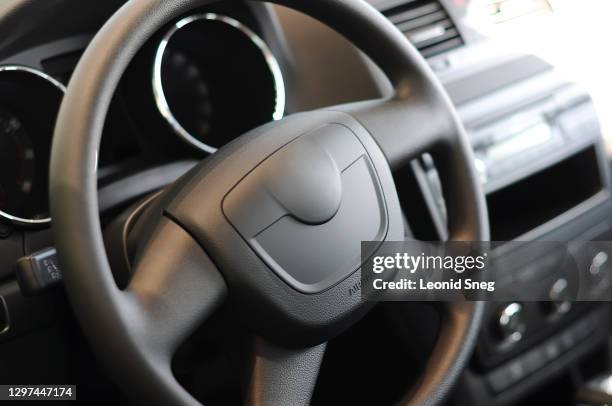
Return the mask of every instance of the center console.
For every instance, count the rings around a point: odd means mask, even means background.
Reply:
[[[465,47],[430,61],[433,67],[446,66],[438,73],[457,107],[471,140],[475,157],[474,164],[480,176],[488,206],[492,241],[513,241],[511,256],[527,257],[529,241],[575,241],[610,240],[612,213],[609,165],[595,109],[588,93],[575,84],[560,77],[553,67],[532,56],[519,55],[492,65],[480,64],[476,67],[462,66],[451,69],[437,59],[464,60],[480,59],[469,53],[485,51],[477,46]],[[458,404],[511,404],[534,392],[555,377],[573,374],[568,386],[579,388],[582,377],[581,361],[605,342],[609,333],[610,313],[608,305],[597,302],[571,302],[564,299],[565,292],[572,289],[571,282],[557,276],[546,281],[550,302],[526,302],[490,303],[472,365],[464,377]],[[426,155],[412,166],[439,238],[445,238],[445,207],[435,163]],[[546,278],[547,265],[557,260],[557,252],[547,252],[506,277],[506,284],[529,289]],[[604,269],[609,265],[607,253],[593,250],[585,253],[593,268]]]
[[[492,241],[512,241],[510,255],[528,259],[530,241],[578,241],[609,240],[612,235],[612,207],[609,165],[595,108],[589,94],[578,85],[560,75],[553,66],[536,56],[500,49],[493,40],[477,39],[464,22],[465,9],[453,2],[427,2],[441,17],[437,26],[445,26],[447,35],[434,39],[433,24],[419,16],[427,11],[421,3],[379,0],[381,9],[417,46],[441,80],[455,105],[469,135],[474,152],[474,164],[480,176],[488,207]],[[499,289],[512,286],[527,290],[537,285],[546,289],[549,302],[522,301],[489,303],[483,327],[471,366],[463,377],[453,403],[465,405],[503,405],[521,401],[546,387],[546,382],[568,380],[562,399],[571,399],[589,373],[582,368],[585,359],[605,342],[609,333],[610,313],[608,305],[600,302],[570,302],[564,295],[573,288],[571,280],[545,274],[562,253],[551,251],[525,261],[499,284]],[[414,162],[408,172],[397,175],[397,183],[408,222],[417,239],[447,239],[445,204],[434,160],[427,155]],[[606,253],[593,250],[583,253],[594,268],[606,269],[608,260]],[[402,190],[405,179],[411,177],[413,189]],[[419,42],[423,29],[433,36],[426,41]],[[415,29],[422,22],[431,26]],[[598,360],[605,364],[600,349]]]

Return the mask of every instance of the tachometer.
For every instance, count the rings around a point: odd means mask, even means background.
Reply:
[[[53,130],[65,88],[61,83],[42,72],[32,68],[23,66],[0,66],[0,220],[6,220],[18,225],[27,226],[45,225],[50,222],[48,198],[48,171]]]
[[[47,213],[34,213],[26,208],[28,196],[32,191],[35,174],[35,153],[31,141],[25,128],[19,119],[4,109],[0,108],[0,211],[7,215],[32,218],[44,218],[48,217]]]

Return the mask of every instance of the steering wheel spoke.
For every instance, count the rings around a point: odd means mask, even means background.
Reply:
[[[392,170],[400,168],[427,152],[431,154],[438,170],[447,206],[449,223],[449,239],[454,240],[474,240],[473,236],[484,235],[488,227],[482,213],[487,212],[473,163],[473,153],[466,134],[453,109],[448,105],[449,101],[440,95],[421,95],[415,98],[410,95],[403,95],[399,92],[392,98],[346,104],[331,108],[349,114],[363,126],[377,143],[389,163]]]
[[[227,293],[227,287],[221,275],[212,261],[190,235],[174,222],[164,218],[157,225],[151,236],[140,250],[135,261],[134,274],[125,292],[134,299],[143,317],[143,331],[148,341],[159,351],[171,355],[179,344],[223,302]]]
[[[458,377],[462,370],[458,366],[463,364],[469,360],[473,346],[476,342],[478,329],[473,327],[482,323],[484,307],[480,302],[438,302],[436,307],[441,311],[442,321],[436,344],[426,366],[421,378],[412,389],[398,404],[414,404],[425,405],[442,403],[443,398],[437,388],[450,386]],[[445,374],[440,374],[439,370],[444,370]]]
[[[331,108],[349,114],[364,126],[380,147],[392,169],[400,168],[427,151],[434,153],[443,146],[449,143],[455,135],[456,127],[449,122],[449,115],[446,109],[433,108],[431,104],[421,98],[407,97],[394,97],[390,99],[382,99],[346,104]]]
[[[290,349],[282,348],[260,338],[256,338],[253,364],[246,402],[247,406],[300,405],[309,405],[326,348],[326,343],[304,349]]]

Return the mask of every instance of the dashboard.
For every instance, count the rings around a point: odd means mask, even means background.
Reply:
[[[285,8],[249,2],[221,2],[185,15],[158,31],[134,57],[110,104],[99,152],[98,171],[99,205],[104,226],[109,224],[130,205],[171,183],[196,164],[249,130],[292,113],[386,95],[389,85],[376,66],[343,38],[312,19]],[[612,232],[609,165],[595,108],[587,91],[561,75],[555,67],[535,55],[504,49],[478,31],[469,17],[470,1],[438,0],[371,0],[420,50],[449,93],[470,136],[489,209],[494,239],[520,241],[609,240]],[[57,25],[42,2],[10,2],[0,8],[4,15],[0,29],[0,296],[13,307],[25,306],[13,278],[13,265],[22,256],[52,245],[48,197],[48,170],[55,119],[71,75],[89,41],[123,1],[87,2],[61,0],[53,1],[52,17],[80,15],[80,21]],[[578,373],[585,357],[601,346],[609,331],[608,307],[594,303],[544,307],[537,303],[502,303],[488,308],[485,327],[462,387],[470,405],[510,404],[543,386],[543,382]],[[395,174],[405,216],[417,239],[428,240],[446,239],[445,204],[435,163],[426,155]],[[49,302],[28,300],[26,305],[40,313],[40,318],[23,311],[14,312],[18,327],[5,336],[0,332],[0,344],[52,323]],[[577,337],[573,346],[534,367],[525,354],[540,354],[569,334]],[[510,326],[500,324],[500,313],[522,314],[520,340]],[[537,266],[515,272],[528,280],[541,280]],[[509,368],[517,363],[528,366],[516,377]],[[576,333],[584,327],[587,319],[589,335]],[[560,284],[552,279],[550,290]],[[594,251],[592,259],[603,257]]]

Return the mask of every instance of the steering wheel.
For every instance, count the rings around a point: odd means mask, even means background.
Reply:
[[[361,102],[292,115],[254,130],[223,147],[169,187],[154,202],[146,217],[150,225],[133,264],[133,277],[123,291],[114,282],[104,246],[98,208],[96,177],[98,151],[106,113],[120,78],[134,55],[153,34],[176,17],[211,1],[183,0],[130,0],[106,23],[90,44],[74,72],[57,121],[52,150],[50,186],[54,236],[70,302],[92,346],[122,389],[137,402],[169,405],[198,403],[177,381],[171,370],[171,359],[178,346],[227,299],[257,338],[246,403],[253,405],[301,405],[310,401],[327,341],[353,325],[373,305],[354,292],[360,287],[361,241],[403,240],[406,232],[392,172],[425,152],[432,153],[440,174],[447,205],[449,233],[451,240],[479,241],[489,239],[486,208],[466,134],[447,95],[418,52],[394,26],[370,5],[360,0],[274,0],[316,18],[348,38],[381,68],[395,89],[392,98]],[[465,365],[474,346],[484,303],[446,303],[439,339],[420,381],[404,395],[403,404],[435,404],[443,399]]]

